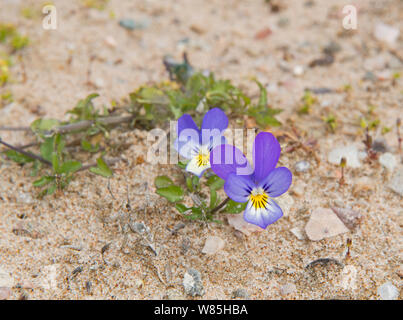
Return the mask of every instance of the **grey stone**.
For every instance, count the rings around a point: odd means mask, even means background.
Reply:
[[[241,288],[239,288],[235,290],[232,293],[232,299],[240,298],[245,299],[249,299],[249,296],[246,290],[247,289]]]
[[[191,268],[189,268],[185,274],[183,280],[183,284],[186,294],[187,294],[193,297],[196,296],[203,296],[204,294],[204,290],[200,272],[198,270]]]
[[[371,147],[373,150],[379,152],[384,153],[389,151],[389,147],[387,144],[386,140],[383,138],[378,138],[374,140]]]
[[[342,48],[341,48],[340,44],[334,41],[330,41],[324,48],[323,51],[324,53],[329,55],[333,55],[338,52],[341,51]]]
[[[119,25],[128,30],[143,29],[147,28],[151,22],[147,21],[140,22],[136,22],[132,19],[128,18],[126,19],[122,19],[119,21]]]

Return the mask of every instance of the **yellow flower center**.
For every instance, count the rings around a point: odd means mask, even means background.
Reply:
[[[207,165],[208,165],[209,161],[210,155],[211,154],[207,153],[200,152],[197,156],[197,164],[199,167],[203,167]]]
[[[250,199],[252,203],[252,204],[256,209],[265,208],[269,198],[268,196],[262,188],[257,188],[259,189],[253,189],[250,195]]]

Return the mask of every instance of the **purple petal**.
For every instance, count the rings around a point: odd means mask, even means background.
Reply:
[[[205,114],[205,115],[202,122],[201,129],[211,129],[209,130],[215,129],[219,129],[222,133],[228,126],[228,119],[224,112],[220,109],[218,108],[214,108],[210,110]]]
[[[224,144],[225,145],[220,145],[214,148],[210,154],[210,162],[213,172],[221,178],[226,180],[231,173],[235,173],[237,175],[250,175],[254,172],[251,167],[246,158],[241,151],[232,145]]]
[[[236,202],[240,202],[243,203],[247,201],[250,194],[252,190],[255,186],[250,176],[238,176],[232,172],[228,177],[224,185],[224,189],[229,198]]]
[[[284,167],[278,167],[271,172],[260,184],[260,185],[267,193],[270,197],[277,197],[286,192],[289,188],[292,182],[292,174],[288,168]]]
[[[177,134],[179,138],[183,132],[183,130],[187,129],[191,129],[197,132],[198,139],[197,142],[200,143],[200,133],[199,129],[195,123],[192,118],[189,114],[184,114],[178,119],[177,126]]]
[[[265,132],[261,132],[256,136],[254,144],[253,160],[254,164],[254,170],[255,180],[257,183],[261,181],[266,178],[271,171],[276,167],[281,152],[281,148],[279,143],[275,137],[271,133]]]
[[[283,216],[282,209],[278,205],[273,199],[268,199],[268,203],[266,204],[266,208],[261,208],[257,209],[253,207],[253,206],[250,200],[244,212],[244,220],[250,223],[257,225],[265,230],[268,225],[273,223]]]

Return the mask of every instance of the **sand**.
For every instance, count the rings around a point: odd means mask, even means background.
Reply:
[[[388,189],[389,181],[402,164],[390,172],[379,164],[362,161],[359,168],[346,168],[344,186],[339,186],[340,169],[327,161],[328,155],[336,146],[356,145],[361,152],[365,150],[358,124],[360,116],[367,115],[369,105],[377,106],[374,112],[382,125],[371,135],[381,137],[381,127],[390,127],[391,131],[383,135],[394,157],[399,158],[395,124],[397,118],[403,115],[401,78],[393,85],[391,79],[393,72],[402,72],[402,35],[393,46],[377,41],[373,36],[376,23],[381,21],[403,31],[402,1],[361,1],[358,7],[358,30],[346,32],[342,26],[342,4],[338,1],[281,1],[283,9],[274,13],[264,1],[218,0],[139,1],[111,0],[103,11],[84,8],[80,1],[53,1],[58,13],[58,30],[42,29],[41,1],[0,1],[0,21],[16,24],[20,31],[29,35],[31,43],[22,53],[26,76],[24,83],[21,62],[10,68],[14,79],[0,90],[11,90],[15,101],[0,109],[0,126],[26,126],[39,117],[65,119],[65,112],[90,93],[97,92],[101,95],[94,102],[98,108],[124,98],[140,85],[168,79],[162,63],[163,55],[170,54],[179,59],[185,48],[194,67],[212,71],[220,78],[230,79],[255,97],[259,88],[250,80],[253,76],[269,86],[269,101],[273,107],[285,109],[279,118],[285,125],[272,131],[280,136],[281,130],[292,133],[292,126],[296,127],[303,140],[317,139],[316,158],[300,148],[292,152],[283,152],[279,163],[293,170],[294,181],[284,200],[285,216],[262,232],[243,235],[228,224],[224,214],[217,215],[223,224],[193,222],[185,220],[173,206],[155,194],[154,179],[158,174],[168,174],[180,180],[181,172],[172,165],[154,166],[146,162],[139,164],[135,160],[147,152],[147,131],[114,130],[111,141],[124,141],[130,145],[122,154],[127,161],[114,165],[115,175],[110,181],[116,200],[108,192],[106,180],[86,172],[80,173],[64,192],[39,200],[29,170],[1,157],[0,163],[0,268],[13,283],[10,299],[201,299],[231,299],[235,290],[245,288],[250,299],[379,299],[377,288],[389,280],[402,292],[402,197]],[[335,206],[350,207],[362,213],[363,219],[355,230],[318,241],[310,241],[303,232],[313,209]],[[189,267],[200,271],[205,293],[201,298],[186,295],[181,281]],[[318,100],[310,115],[298,115],[304,88],[328,87],[338,92],[317,95]],[[145,224],[150,230],[157,255],[135,234],[125,232],[129,218]],[[332,65],[309,68],[308,63],[323,56],[322,49],[332,40],[341,46]],[[203,254],[202,250],[208,236],[217,236],[225,241],[225,246],[215,254]],[[32,137],[21,132],[0,132],[4,141],[21,144],[32,142]],[[129,31],[119,26],[118,20],[130,17],[146,25],[145,29]],[[338,126],[333,134],[321,119],[330,113],[336,115]],[[307,172],[297,173],[293,167],[300,160],[307,160],[311,166]],[[320,258],[336,259],[340,264],[331,262],[306,268],[308,264]],[[28,7],[39,14],[31,19],[22,17],[21,9]],[[368,70],[385,81],[362,81]],[[132,210],[125,212],[127,184],[129,188]],[[256,33],[270,27],[271,35],[256,40]],[[173,235],[169,230],[182,221],[186,226]],[[292,144],[291,139],[281,139],[283,151]],[[292,73],[296,66],[304,66],[303,75]],[[346,259],[347,241],[352,240],[350,257]],[[291,231],[294,227],[301,231],[301,241]],[[337,90],[351,84],[351,91]],[[86,84],[89,67],[91,85]]]

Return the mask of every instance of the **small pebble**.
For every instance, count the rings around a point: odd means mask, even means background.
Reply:
[[[331,209],[323,208],[316,208],[312,213],[308,222],[305,227],[305,231],[309,239],[313,241],[318,241],[326,238],[335,236],[349,231],[347,227],[343,223]]]
[[[300,65],[298,65],[294,67],[293,70],[293,74],[297,76],[301,76],[304,72],[304,67]]]
[[[304,172],[308,171],[310,167],[310,163],[304,160],[303,161],[299,161],[295,164],[295,168],[296,172]]]
[[[299,240],[305,240],[305,236],[303,232],[300,228],[296,227],[295,227],[290,230]]]
[[[184,276],[183,280],[183,284],[186,294],[187,294],[193,297],[197,296],[201,296],[204,295],[204,290],[202,282],[200,273],[198,270],[190,268],[191,269],[188,269]]]
[[[391,45],[394,45],[400,33],[399,29],[389,25],[383,23],[379,23],[375,26],[374,35],[377,40],[385,42]]]
[[[363,217],[361,213],[357,211],[347,208],[332,207],[333,212],[337,215],[344,224],[351,230],[357,227]]]
[[[228,223],[237,230],[248,236],[254,232],[260,232],[264,230],[253,224],[246,222],[243,217],[243,216],[242,212],[241,214],[228,214],[227,217]]]
[[[389,148],[389,147],[385,139],[383,138],[378,138],[374,140],[371,147],[374,151],[382,153],[388,152]]]
[[[403,196],[403,167],[400,167],[400,168],[394,175],[391,180],[390,185],[389,183],[389,188],[398,194],[402,196]]]
[[[223,249],[225,245],[225,241],[222,239],[216,236],[209,236],[206,241],[203,250],[202,248],[202,253],[207,254],[214,254],[219,251]]]
[[[0,267],[0,287],[8,287],[10,288],[14,286],[14,282],[9,273],[5,270]]]
[[[291,294],[296,291],[297,288],[296,288],[295,284],[291,283],[288,283],[280,287],[280,291],[281,295],[285,296]]]
[[[356,286],[357,276],[357,270],[354,266],[350,265],[346,265],[343,269],[341,273],[341,287],[345,290],[352,290],[356,289],[357,285]]]
[[[328,55],[333,55],[338,52],[341,51],[342,48],[341,48],[340,44],[334,41],[331,41],[324,47],[323,52]]]
[[[119,21],[119,25],[128,30],[143,29],[147,28],[148,27],[150,23],[147,21],[140,22],[136,22],[132,19],[122,19]]]
[[[396,300],[399,296],[399,290],[390,282],[386,282],[378,288],[377,292],[381,299],[382,300]]]
[[[109,47],[114,48],[117,46],[117,43],[114,37],[110,36],[108,36],[105,38],[105,42]]]
[[[6,300],[11,296],[12,292],[11,288],[5,287],[0,287],[0,300]]]
[[[235,290],[232,293],[232,299],[240,298],[245,299],[249,299],[249,296],[246,290],[242,288],[239,288]]]

